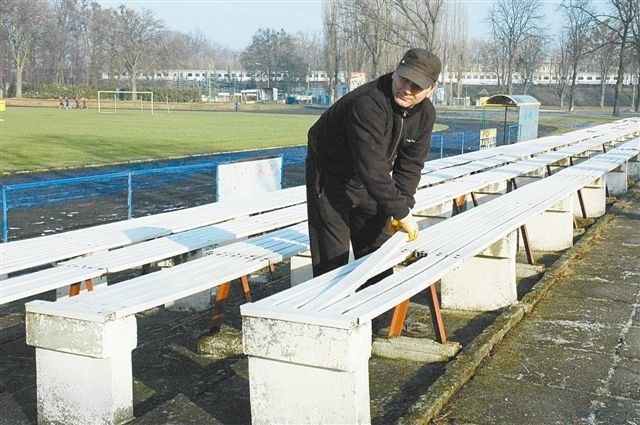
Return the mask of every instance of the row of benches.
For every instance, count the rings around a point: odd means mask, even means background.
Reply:
[[[302,223],[289,228],[273,231],[263,236],[218,247],[207,256],[184,264],[103,288],[91,294],[60,300],[54,303],[32,302],[27,305],[27,343],[38,347],[38,397],[39,415],[71,423],[85,423],[88,418],[102,418],[109,423],[119,422],[131,417],[131,367],[130,352],[136,345],[135,313],[210,288],[305,251],[307,247],[306,225]],[[638,123],[625,121],[613,124],[599,131],[581,131],[580,136],[563,142],[558,138],[536,141],[534,149],[524,143],[520,146],[500,148],[499,153],[484,152],[473,154],[477,157],[443,161],[434,171],[425,167],[427,179],[441,180],[464,176],[457,180],[437,184],[426,191],[419,191],[418,208],[430,209],[438,202],[451,201],[448,185],[465,183],[464,190],[482,189],[502,175],[504,179],[556,164],[595,148],[599,151],[615,140],[639,130]],[[151,246],[158,246],[157,254],[149,255],[154,262],[165,254],[168,258],[179,250],[185,252],[214,240],[205,237],[196,245],[184,242],[173,243],[180,233],[72,261],[75,270],[90,269],[114,271],[119,260],[122,267],[131,267],[149,260],[144,252],[151,252]],[[503,167],[477,174],[469,174],[564,146],[573,147],[566,152],[549,153],[550,157],[530,163],[520,170]],[[254,220],[269,220],[268,213],[243,219],[238,218],[223,224],[251,227]],[[285,210],[292,217],[299,217],[293,205],[272,211],[271,223],[276,223]],[[74,364],[72,376],[64,376],[54,372],[70,362]],[[421,199],[422,193],[442,191],[439,199]],[[205,232],[224,233],[219,224]],[[240,235],[227,230],[229,242]],[[98,371],[101,378],[91,377],[88,371]],[[91,400],[85,400],[79,393],[87,393]],[[297,199],[290,190],[288,200]],[[89,386],[91,392],[77,390]],[[485,174],[490,180],[477,179]],[[140,259],[134,256],[134,252],[141,254]]]
[[[259,202],[252,198],[241,200],[227,201],[150,216],[121,221],[63,233],[0,244],[0,276],[6,278],[11,274],[96,252],[114,249],[160,237],[221,222],[243,216],[254,214],[303,203],[305,194],[303,186],[275,192],[261,198]],[[431,185],[470,173],[542,153],[588,139],[618,131],[625,131],[629,134],[633,132],[636,123],[631,120],[623,120],[586,129],[579,130],[560,136],[551,136],[515,145],[503,146],[490,150],[473,152],[458,156],[430,161],[424,167],[424,177],[421,182],[421,186]]]
[[[13,277],[2,281],[0,303],[6,303],[50,290],[87,281],[91,286],[104,281],[103,277],[113,273],[134,268],[161,261],[176,256],[198,252],[204,248],[231,242],[243,238],[280,228],[306,220],[304,205],[299,204],[300,188],[285,190],[286,196],[279,194],[269,196],[270,201],[263,204],[264,209],[272,209],[259,215],[246,216],[209,226],[197,228],[108,251],[97,252],[92,255],[59,263],[56,267]],[[544,174],[546,168],[562,166],[574,157],[587,155],[593,149],[603,150],[616,142],[617,138],[628,134],[628,128],[624,127],[604,136],[594,137],[555,151],[476,175],[467,174],[472,171],[484,169],[505,162],[504,154],[491,156],[455,167],[441,169],[425,174],[423,181],[441,182],[445,175],[450,179],[467,173],[454,184],[418,192],[416,214],[423,216],[437,214],[450,216],[452,200],[468,193],[475,193],[495,184],[502,186],[492,190],[503,190],[509,180],[533,173]],[[518,158],[533,151],[539,150],[539,146],[519,146],[519,157],[511,153],[510,158]],[[189,227],[183,224],[183,228],[188,228],[204,221],[200,218],[199,221],[187,220]],[[300,280],[311,273],[307,267],[307,273],[298,273],[296,279]],[[247,209],[240,204],[237,209],[241,213],[247,213]],[[188,213],[191,217],[203,217],[199,214]],[[217,214],[215,220],[228,216]],[[296,204],[289,207],[282,201]],[[220,207],[229,210],[228,204]],[[112,234],[120,236],[120,231]],[[156,219],[154,223],[159,224],[160,220]]]
[[[578,191],[590,186],[595,192],[590,197],[592,202],[604,205],[606,196],[606,174],[614,170],[627,173],[630,158],[636,161],[632,169],[636,178],[639,174],[640,137],[607,153],[603,153],[585,161],[423,230],[418,240],[390,250],[372,273],[379,272],[412,256],[418,260],[391,276],[357,292],[350,285],[350,273],[360,262],[353,263],[257,302],[242,305],[244,350],[249,359],[251,410],[254,423],[349,423],[353,424],[370,423],[369,403],[368,362],[371,352],[371,320],[388,310],[396,308],[396,315],[407,314],[400,307],[413,296],[440,281],[443,304],[465,309],[493,309],[516,302],[515,261],[518,228],[535,220],[543,221],[539,229],[547,239],[556,239],[555,244],[572,244],[573,198]],[[316,299],[333,290],[336,285],[345,285],[350,290],[328,303],[314,303]],[[545,229],[546,213],[561,215],[565,231]]]

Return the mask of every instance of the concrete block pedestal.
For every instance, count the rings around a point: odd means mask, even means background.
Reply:
[[[615,196],[623,194],[627,191],[628,169],[628,163],[625,163],[616,169],[606,174],[606,182],[608,190],[610,195]]]
[[[100,424],[123,424],[133,418],[133,399],[131,351],[137,346],[137,329],[135,315],[105,323],[31,312],[27,304],[26,337],[28,345],[36,346],[37,391],[38,424],[66,424],[73,425]]]
[[[570,248],[573,244],[573,237],[574,195],[565,200],[560,202],[547,210],[542,214],[538,216],[526,223],[527,232],[532,251],[558,251]],[[524,242],[520,233],[519,245],[521,249],[524,249]]]
[[[281,320],[243,316],[243,347],[249,359],[250,392],[252,424],[346,423],[351,424],[370,424],[370,408],[368,362],[371,355],[371,322],[366,323],[354,328],[343,329]]]
[[[637,156],[632,158],[628,161],[627,166],[627,171],[629,175],[630,178],[635,180],[636,179],[640,178],[640,155]]]
[[[580,190],[586,214],[586,217],[582,217],[582,210],[579,201],[579,196],[574,197],[574,215],[579,218],[595,218],[603,216],[606,212],[606,181],[604,176],[597,179],[593,182]]]
[[[463,262],[464,263],[441,279],[441,304],[443,308],[462,310],[490,311],[507,306],[517,301],[516,272],[517,232],[513,231],[477,255]]]
[[[312,260],[310,251],[307,251],[298,255],[291,257],[290,262],[290,281],[291,287],[295,286],[301,283],[313,278]]]

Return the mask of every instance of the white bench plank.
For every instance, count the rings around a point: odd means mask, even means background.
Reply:
[[[293,205],[305,202],[305,187],[295,187],[265,194],[258,200],[254,197],[246,199],[225,201],[187,209],[179,210],[76,230],[53,235],[9,242],[0,244],[0,275],[3,275],[91,253],[115,248],[167,235],[232,219],[238,217]]]
[[[580,164],[560,171],[552,176],[531,184],[424,230],[414,247],[405,247],[405,249],[415,249],[426,256],[397,273],[367,288],[349,295],[321,311],[310,300],[322,293],[328,287],[345,278],[345,267],[326,277],[320,277],[258,302],[242,305],[242,315],[287,320],[347,328],[371,319],[416,294],[454,268],[464,260],[478,254],[504,235],[516,229],[576,191],[608,172],[618,167],[629,158],[640,154],[639,139],[634,139],[607,153],[600,154]],[[398,258],[403,258],[406,253],[402,253]]]

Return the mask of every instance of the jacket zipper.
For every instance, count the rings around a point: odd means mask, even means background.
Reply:
[[[391,161],[395,159],[395,155],[399,146],[400,142],[402,138],[403,127],[404,119],[407,115],[406,111],[404,111],[401,116],[401,124],[399,133],[396,141],[390,156],[387,161]]]

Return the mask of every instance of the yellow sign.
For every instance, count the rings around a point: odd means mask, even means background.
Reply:
[[[4,99],[0,99],[0,112],[5,112],[6,108],[6,101]]]
[[[486,149],[491,148],[496,146],[497,128],[490,128],[488,129],[484,129],[480,130],[480,140],[479,149]]]

